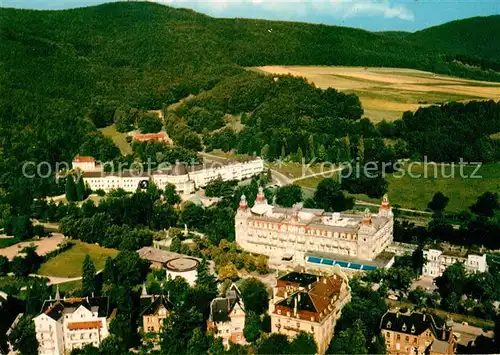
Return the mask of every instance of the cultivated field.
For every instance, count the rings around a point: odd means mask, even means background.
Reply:
[[[365,111],[365,116],[376,122],[383,120],[394,120],[400,118],[403,111],[414,111],[420,106],[443,103],[450,101],[500,99],[500,83],[485,82],[445,76],[423,71],[408,69],[386,68],[351,67],[305,66],[265,66],[252,69],[262,72],[276,74],[290,74],[304,77],[320,88],[332,87],[344,92],[353,93],[359,96]]]
[[[52,237],[47,238],[43,238],[39,240],[35,241],[31,241],[21,242],[13,245],[6,248],[0,249],[0,255],[5,256],[11,261],[24,247],[32,245],[37,246],[36,250],[37,254],[42,256],[56,249],[61,242],[64,238],[63,234],[55,233]]]
[[[82,267],[85,256],[88,254],[95,264],[97,271],[104,268],[105,261],[108,256],[114,257],[118,252],[117,250],[104,248],[94,244],[90,244],[78,241],[74,241],[75,245],[68,250],[52,258],[41,266],[37,274],[58,277],[77,277],[82,275]]]

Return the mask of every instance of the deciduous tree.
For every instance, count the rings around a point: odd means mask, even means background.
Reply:
[[[257,340],[259,338],[261,330],[261,321],[260,316],[251,311],[250,311],[246,313],[245,321],[245,325],[243,331],[244,336],[247,342],[253,342]]]
[[[261,281],[255,278],[247,278],[242,281],[240,288],[242,295],[246,311],[251,311],[258,315],[263,314],[268,308],[268,301],[269,297],[267,292],[266,287]]]

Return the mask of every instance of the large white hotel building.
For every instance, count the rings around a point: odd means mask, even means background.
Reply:
[[[321,209],[315,209],[303,208],[300,203],[291,208],[283,208],[268,204],[261,189],[260,189],[253,207],[250,209],[243,195],[235,219],[236,241],[241,248],[248,251],[286,260],[293,260],[331,266],[335,264],[348,269],[367,270],[377,268],[369,261],[374,261],[393,240],[393,213],[386,195],[383,200],[377,214],[372,214],[367,211],[363,214],[329,213]],[[389,267],[388,263],[379,266]]]
[[[168,184],[172,184],[176,186],[176,190],[180,193],[189,194],[194,192],[198,188],[206,186],[210,182],[219,178],[225,181],[246,179],[251,177],[264,171],[264,162],[260,157],[250,158],[228,161],[224,163],[215,163],[186,166],[178,162],[166,169],[156,170],[149,172],[141,172],[126,170],[119,172],[104,172],[102,166],[99,165],[93,157],[88,157],[76,156],[72,163],[73,169],[78,169],[84,172],[84,181],[93,190],[101,189],[107,192],[116,189],[120,188],[128,192],[134,192],[145,181],[153,181],[161,190]]]

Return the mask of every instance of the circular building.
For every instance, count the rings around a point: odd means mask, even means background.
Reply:
[[[167,278],[169,275],[173,279],[178,276],[184,278],[192,287],[195,283],[197,274],[197,269],[199,262],[197,259],[185,256],[181,257],[170,260],[165,263]]]

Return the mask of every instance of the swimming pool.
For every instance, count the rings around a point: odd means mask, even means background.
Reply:
[[[355,270],[370,271],[378,269],[375,266],[367,265],[357,263],[331,259],[327,258],[322,258],[311,256],[307,256],[306,259],[307,262],[315,264],[319,264],[329,266],[338,265],[343,268],[351,269]]]

